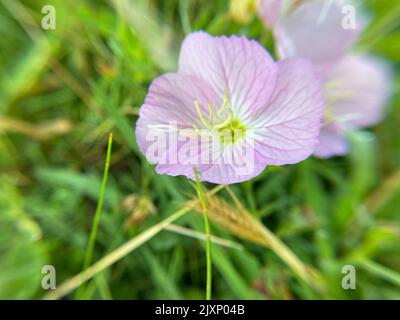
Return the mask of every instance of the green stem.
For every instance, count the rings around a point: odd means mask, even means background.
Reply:
[[[196,168],[194,168],[195,179],[196,179],[197,194],[203,210],[204,222],[205,226],[206,244],[206,300],[211,300],[212,276],[212,266],[211,247],[210,224],[209,225],[208,213],[206,205],[206,200],[199,178],[198,172]]]
[[[98,227],[102,209],[105,192],[106,185],[107,181],[110,162],[111,155],[112,141],[112,133],[110,133],[108,139],[108,145],[107,150],[106,159],[101,188],[99,199],[94,217],[90,236],[88,246],[86,252],[84,261],[83,270],[84,272],[88,268],[92,261],[95,243],[97,235]],[[77,296],[78,298],[81,297],[82,292],[78,289]]]

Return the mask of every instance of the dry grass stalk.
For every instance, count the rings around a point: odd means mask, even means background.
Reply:
[[[24,121],[4,117],[0,117],[0,134],[4,132],[15,132],[23,134],[32,138],[36,140],[45,140],[54,137],[58,135],[64,134],[72,130],[72,125],[70,121],[64,119],[60,119],[54,120],[50,122],[38,124],[34,124]]]
[[[256,220],[248,213],[243,210],[238,209],[231,206],[225,201],[222,198],[214,196],[207,196],[207,208],[209,211],[209,215],[212,220],[232,233],[244,239],[264,245],[268,245],[260,229]],[[196,201],[193,201],[194,210],[198,213],[202,214],[202,209],[200,203]]]
[[[289,248],[266,227],[262,223],[257,220],[240,204],[236,198],[233,199],[237,207],[233,207],[220,197],[212,195],[207,195],[207,207],[210,219],[233,234],[239,237],[267,247],[274,251],[301,279],[314,287],[321,289],[323,286],[321,278],[311,267],[305,265]],[[192,205],[195,212],[202,214],[202,209],[200,204],[196,201],[192,201],[190,205]]]

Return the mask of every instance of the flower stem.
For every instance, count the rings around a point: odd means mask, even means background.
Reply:
[[[206,300],[211,300],[212,276],[212,266],[211,247],[210,224],[209,225],[208,213],[206,205],[206,200],[199,178],[198,171],[194,166],[194,171],[196,182],[197,191],[198,197],[202,207],[205,227],[206,243]]]

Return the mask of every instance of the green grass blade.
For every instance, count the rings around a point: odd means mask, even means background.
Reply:
[[[371,273],[379,277],[392,283],[397,286],[400,286],[400,273],[397,272],[388,268],[377,263],[367,259],[364,259],[360,261],[360,265],[366,270]]]
[[[89,241],[84,260],[83,271],[87,269],[91,262],[93,258],[93,254],[97,233],[101,214],[103,205],[108,174],[110,163],[112,144],[112,133],[110,133],[108,139],[108,144],[104,171],[103,178],[100,195],[95,214],[90,235]],[[77,296],[79,299],[81,291],[77,291]]]

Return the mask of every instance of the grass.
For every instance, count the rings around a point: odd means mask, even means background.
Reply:
[[[112,145],[112,133],[110,133],[108,138],[108,142],[106,158],[104,171],[99,200],[98,201],[91,231],[88,245],[85,256],[83,267],[83,272],[88,268],[92,261],[96,238],[99,226],[99,223],[102,210],[105,193],[108,174],[110,164]],[[81,297],[82,291],[79,291],[77,291],[77,298]],[[81,289],[83,290],[84,286],[81,286],[80,290]]]
[[[371,23],[358,44],[357,50],[378,56],[389,64],[392,71],[394,93],[387,105],[386,115],[381,124],[351,135],[352,152],[349,156],[322,160],[312,157],[296,165],[268,168],[259,176],[251,181],[226,187],[203,184],[209,220],[212,230],[212,259],[207,259],[208,232],[204,232],[204,215],[193,184],[184,178],[158,175],[139,152],[134,135],[135,121],[151,81],[162,73],[175,70],[180,43],[187,32],[201,29],[216,34],[244,34],[259,41],[274,54],[273,39],[256,16],[247,25],[236,21],[229,14],[229,1],[173,0],[80,1],[72,3],[60,0],[38,1],[0,1],[0,95],[0,298],[51,299],[145,299],[168,298],[203,299],[208,277],[212,278],[212,299],[399,299],[400,249],[398,245],[400,236],[400,144],[398,133],[400,99],[398,92],[400,82],[398,49],[400,4],[396,1],[368,0],[359,6],[370,13]],[[45,31],[40,28],[42,5],[54,4],[57,14],[57,29]],[[49,264],[55,266],[57,274],[57,290],[47,292],[41,288],[42,267]],[[342,290],[342,266],[353,264],[357,271],[357,290]],[[236,212],[245,212],[250,233],[242,225],[221,223],[221,218]],[[113,132],[112,158],[107,155],[109,132]],[[110,160],[105,190],[104,154]]]

